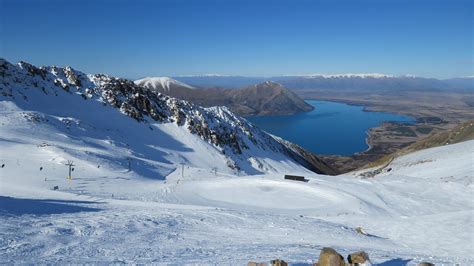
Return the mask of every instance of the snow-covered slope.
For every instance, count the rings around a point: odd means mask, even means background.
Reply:
[[[200,168],[190,167],[175,170],[164,180],[146,178],[133,171],[128,171],[125,162],[106,159],[114,153],[105,153],[101,142],[87,143],[55,133],[56,142],[36,146],[32,138],[37,127],[15,129],[16,134],[2,126],[0,145],[2,153],[0,175],[0,263],[29,263],[50,262],[99,263],[222,264],[244,265],[248,260],[265,261],[278,257],[293,263],[312,263],[323,246],[331,246],[344,255],[362,249],[369,253],[373,263],[384,265],[415,265],[422,260],[443,264],[471,265],[474,261],[472,253],[474,236],[472,227],[474,211],[473,159],[474,141],[467,142],[420,151],[394,160],[386,171],[371,179],[365,179],[357,174],[334,177],[306,174],[310,182],[284,181],[281,174],[270,174],[255,176],[242,176]],[[67,167],[63,163],[73,155],[75,167],[72,179],[67,179]],[[355,228],[361,226],[369,235],[358,234]],[[4,125],[9,122],[3,115],[0,123]],[[40,141],[45,132],[36,131]]]
[[[165,93],[170,91],[171,90],[179,87],[184,88],[190,89],[194,89],[195,88],[191,86],[184,83],[168,77],[148,77],[134,81],[135,84],[160,92]]]
[[[217,168],[225,172],[238,172],[242,174],[258,174],[283,170],[292,171],[306,171],[300,164],[318,172],[317,167],[284,142],[260,130],[245,120],[236,116],[225,107],[204,108],[145,89],[127,80],[110,77],[102,74],[86,75],[71,68],[47,67],[38,68],[22,61],[17,67],[3,60],[0,63],[0,106],[5,122],[4,129],[14,135],[21,130],[33,129],[37,132],[32,135],[37,144],[44,142],[52,144],[61,140],[58,135],[84,143],[84,151],[99,149],[98,153],[111,153],[103,156],[115,162],[132,160],[141,164],[140,171],[145,175],[149,174],[161,178],[181,164],[208,169]]]
[[[0,264],[25,263],[116,263],[244,265],[250,260],[265,261],[279,257],[293,263],[312,263],[323,246],[331,246],[344,255],[362,249],[369,253],[372,263],[386,265],[414,265],[421,261],[449,264],[472,265],[474,236],[473,168],[474,140],[420,151],[396,159],[375,177],[367,179],[359,172],[336,177],[313,174],[283,154],[274,151],[268,143],[282,143],[244,124],[224,108],[203,109],[162,95],[150,95],[126,81],[101,75],[88,76],[66,68],[35,68],[23,63],[18,67],[4,64],[0,71],[0,181]],[[207,120],[209,130],[218,122],[222,130],[231,124],[242,138],[232,143],[219,139],[216,146],[199,127],[188,126],[191,120],[196,126]],[[309,183],[284,180],[283,173],[304,174]],[[72,178],[68,180],[68,159],[74,163]],[[227,167],[227,162],[238,164],[241,171]],[[362,226],[368,235],[358,234],[355,229]],[[243,128],[248,128],[257,144],[248,137]],[[242,148],[241,143],[246,143],[250,148]],[[52,82],[58,86],[43,86]]]

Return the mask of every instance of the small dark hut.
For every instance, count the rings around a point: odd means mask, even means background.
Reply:
[[[288,180],[292,180],[297,181],[306,182],[310,181],[307,179],[306,180],[304,176],[289,175],[285,175],[284,178]]]

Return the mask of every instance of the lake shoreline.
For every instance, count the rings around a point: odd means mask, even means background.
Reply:
[[[360,107],[362,112],[373,113],[383,113],[410,117],[413,121],[409,123],[401,122],[393,122],[388,119],[375,126],[371,126],[365,131],[364,144],[365,148],[353,153],[345,155],[333,155],[311,148],[311,145],[299,145],[306,149],[324,160],[329,164],[342,172],[349,172],[361,168],[370,163],[376,161],[385,156],[392,154],[409,145],[435,133],[451,129],[468,118],[472,119],[474,116],[474,112],[465,109],[464,107],[454,106],[447,108],[444,104],[436,105],[425,105],[423,101],[412,100],[408,101],[390,96],[383,96],[367,98],[364,94],[352,97],[344,95],[335,96],[333,95],[316,95],[312,93],[296,93],[307,102],[312,100]],[[258,126],[258,125],[252,121],[255,116],[245,118]],[[279,115],[283,118],[291,117],[293,115]],[[300,113],[294,115],[311,113],[311,111]],[[316,104],[315,110],[319,109]],[[337,143],[337,141],[333,141],[330,143]],[[291,141],[286,137],[282,137]]]
[[[374,130],[388,124],[398,125],[395,127],[401,127],[407,124],[413,124],[417,121],[414,117],[387,112],[375,111],[370,110],[359,104],[348,104],[344,102],[320,100],[310,99],[307,102],[316,108],[312,112],[308,112],[292,115],[245,117],[251,122],[265,131],[299,145],[319,157],[325,158],[330,158],[329,163],[333,163],[336,158],[349,158],[363,154],[368,154],[380,153],[382,156],[386,154],[383,147],[377,148],[377,137],[378,133]],[[348,169],[335,164],[344,171]],[[350,163],[350,168],[353,168],[354,163]]]
[[[449,116],[441,116],[437,113],[423,108],[405,108],[401,106],[397,108],[392,102],[391,105],[384,105],[379,102],[375,102],[368,100],[364,100],[356,99],[352,100],[344,98],[330,97],[304,97],[305,100],[314,100],[348,104],[349,105],[362,107],[363,112],[381,112],[397,114],[409,116],[415,120],[412,124],[408,125],[401,123],[385,122],[375,127],[370,128],[367,132],[366,143],[368,147],[366,150],[346,156],[342,155],[331,155],[317,154],[332,166],[343,172],[347,172],[362,168],[369,163],[376,161],[383,157],[394,153],[401,149],[434,133],[446,130],[456,126],[459,122],[451,120]]]

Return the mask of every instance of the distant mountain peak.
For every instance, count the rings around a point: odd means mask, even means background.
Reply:
[[[284,114],[310,111],[314,108],[302,99],[279,83],[270,80],[238,90],[229,90],[233,93],[232,98],[239,99],[237,102],[244,102],[258,108],[260,110],[259,114]]]
[[[145,78],[134,81],[135,84],[145,87],[149,89],[157,90],[161,92],[167,92],[171,91],[174,87],[180,87],[190,89],[194,89],[194,87],[184,83],[168,77],[145,77]]]
[[[282,84],[279,83],[274,81],[268,80],[269,81],[265,81],[261,83],[254,85],[256,87],[266,86],[267,87],[283,87]]]

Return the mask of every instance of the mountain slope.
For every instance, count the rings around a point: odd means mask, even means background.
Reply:
[[[361,171],[335,177],[315,174],[300,166],[289,154],[300,154],[298,148],[284,141],[266,134],[234,115],[226,108],[203,108],[163,95],[153,93],[126,80],[100,75],[87,75],[69,68],[48,67],[40,68],[24,63],[17,66],[0,61],[0,249],[0,264],[182,264],[244,265],[250,260],[266,262],[277,257],[296,264],[312,264],[322,247],[331,246],[344,255],[359,250],[366,251],[375,265],[416,264],[423,261],[445,264],[473,265],[472,244],[473,203],[474,183],[473,168],[474,140],[418,151],[395,159],[383,170],[368,179]],[[304,175],[309,182],[289,181],[282,177],[287,173]],[[358,234],[356,227],[362,227],[367,234]],[[68,161],[74,165],[69,179]]]
[[[203,106],[225,106],[229,108],[234,112],[241,115],[285,115],[308,111],[314,108],[295,94],[285,88],[280,84],[269,81],[239,89],[208,88],[194,89],[193,87],[177,81],[172,83],[172,88],[168,89],[160,83],[160,78],[147,78],[135,81],[136,84],[143,86],[153,91],[157,91],[164,94],[181,99],[190,101]]]
[[[111,77],[101,74],[87,75],[71,68],[47,67],[38,68],[22,61],[17,67],[3,60],[0,63],[0,99],[4,115],[13,123],[9,129],[14,136],[16,120],[20,131],[34,125],[39,132],[45,132],[43,142],[56,142],[55,135],[76,139],[92,149],[96,144],[107,152],[111,159],[126,164],[129,158],[142,165],[140,169],[142,176],[156,175],[161,178],[181,164],[208,169],[218,168],[225,172],[239,172],[247,174],[254,174],[295,169],[303,170],[302,165],[314,171],[324,173],[319,168],[329,169],[324,163],[306,159],[294,148],[260,130],[245,120],[236,116],[227,109],[222,107],[204,108],[145,89],[128,80]],[[121,151],[112,152],[113,148]],[[110,150],[108,144],[113,144]]]
[[[291,263],[310,264],[315,261],[322,247],[331,246],[344,255],[359,250],[366,251],[375,265],[416,265],[423,260],[442,265],[472,265],[474,258],[472,254],[473,191],[472,160],[474,141],[465,142],[421,151],[398,158],[391,163],[392,170],[381,172],[373,178],[367,179],[357,173],[335,177],[303,173],[309,179],[308,183],[283,180],[281,173],[252,176],[242,176],[192,167],[172,171],[164,181],[150,178],[141,178],[133,171],[126,171],[126,164],[119,167],[114,160],[101,160],[98,169],[96,151],[101,150],[99,143],[87,155],[78,153],[86,144],[72,138],[54,135],[56,142],[39,145],[34,144],[43,136],[41,131],[32,132],[27,123],[22,131],[2,113],[0,148],[2,152],[0,178],[0,263],[9,264],[13,262],[26,264],[59,263],[84,264],[88,263],[205,264],[221,265],[226,264],[245,265],[249,260],[267,262],[278,257]],[[67,167],[62,163],[75,154],[73,179],[66,179]],[[360,225],[367,234],[359,234],[356,229]]]
[[[277,114],[291,114],[301,112],[310,111],[314,108],[295,94],[285,88],[280,84],[266,80],[266,82],[247,87],[239,90],[228,90],[227,92],[232,98],[236,105],[239,104],[250,107],[253,109],[251,113],[255,113],[260,115]],[[240,110],[237,106],[235,110]]]

